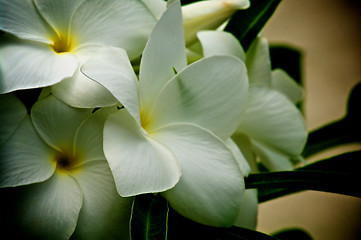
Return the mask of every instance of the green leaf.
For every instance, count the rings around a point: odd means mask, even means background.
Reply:
[[[168,219],[168,212],[169,210],[167,201],[162,197],[151,194],[144,195],[139,195],[135,197],[133,202],[131,215],[130,226],[130,234],[132,240],[158,240],[167,239]]]
[[[291,228],[293,229],[288,229],[280,231],[274,234],[271,235],[275,237],[276,237],[280,240],[312,240],[312,238],[309,233],[301,229],[295,228]]]
[[[305,157],[308,157],[314,154],[327,149],[333,147],[344,144],[353,143],[361,143],[361,117],[359,113],[359,105],[361,102],[361,83],[358,83],[352,90],[349,96],[347,108],[347,113],[345,117],[340,120],[331,123],[311,132],[308,137],[308,140],[302,155]]]
[[[259,192],[258,191],[259,202],[263,202],[269,200],[292,193],[307,190],[312,190],[336,193],[357,197],[361,197],[361,188],[358,186],[361,181],[361,177],[358,171],[359,160],[361,157],[361,151],[356,151],[320,161],[292,171],[272,172],[266,173],[250,174],[245,180],[246,188],[258,188]]]
[[[250,8],[236,12],[232,17],[225,29],[225,30],[234,34],[239,40],[241,44],[246,52],[253,41],[257,36],[263,27],[273,14],[281,0],[251,0],[251,4]]]
[[[170,207],[169,216],[169,225],[168,238],[171,240],[179,239],[196,240],[204,239],[209,240],[276,240],[277,238],[270,236],[260,232],[247,229],[243,228],[233,227],[227,228],[213,227],[200,224],[186,218],[177,213],[177,212]]]

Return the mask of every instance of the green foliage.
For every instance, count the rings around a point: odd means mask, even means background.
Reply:
[[[250,8],[236,12],[232,17],[227,26],[225,30],[232,33],[237,37],[244,49],[246,51],[273,14],[281,0],[251,0],[251,4]]]
[[[167,239],[168,209],[168,204],[166,200],[160,196],[156,196],[152,194],[147,194],[145,195],[139,195],[134,198],[132,209],[130,224],[130,234],[132,240],[158,240]]]
[[[361,143],[361,117],[359,113],[359,105],[361,102],[361,83],[358,83],[351,92],[349,96],[347,108],[347,112],[346,116],[339,120],[326,125],[314,131],[309,134],[307,143],[303,153],[303,157],[308,157],[316,153],[339,145],[351,143]]]
[[[308,233],[301,229],[295,228],[291,228],[293,229],[285,229],[274,234],[272,235],[280,240],[312,240],[312,238]]]
[[[358,171],[358,167],[361,156],[361,151],[346,153],[341,155],[320,161],[292,171],[275,172],[251,174],[245,179],[246,188],[258,188],[259,192],[258,198],[260,203],[269,200],[289,194],[305,190],[312,190],[329,192],[343,194],[357,197],[361,197],[361,190],[358,184],[361,182],[361,177]]]

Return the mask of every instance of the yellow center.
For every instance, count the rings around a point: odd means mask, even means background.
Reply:
[[[72,154],[66,151],[61,151],[63,152],[59,152],[54,156],[54,160],[56,164],[58,170],[67,171],[71,171],[75,169],[77,164],[78,164],[80,159],[79,156],[75,156]]]
[[[59,54],[64,53],[71,52],[74,47],[74,42],[70,38],[62,36],[60,36],[60,37],[53,40],[53,44],[52,47],[53,51]]]

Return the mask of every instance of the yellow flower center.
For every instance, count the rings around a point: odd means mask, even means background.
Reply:
[[[73,154],[66,151],[61,151],[63,152],[58,152],[54,157],[55,162],[58,170],[67,171],[71,171],[75,169],[75,168],[78,164],[80,159],[79,156],[74,156]]]
[[[52,50],[57,53],[59,54],[64,53],[70,52],[73,50],[74,46],[74,42],[71,38],[62,36],[60,36],[60,37],[53,40]]]

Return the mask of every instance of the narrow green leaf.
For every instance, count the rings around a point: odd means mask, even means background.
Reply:
[[[281,0],[251,0],[251,4],[250,8],[236,12],[232,17],[225,29],[225,30],[234,34],[239,40],[241,44],[245,51],[246,51],[262,29],[263,27],[273,14]]]
[[[312,190],[336,193],[358,197],[361,197],[361,188],[358,186],[361,181],[361,177],[357,170],[361,156],[361,151],[356,151],[320,161],[292,171],[274,172],[254,174],[250,174],[245,180],[246,188],[258,188],[259,203],[292,193],[307,190]]]
[[[132,213],[130,223],[130,234],[132,240],[160,240],[167,239],[168,219],[168,204],[166,200],[160,196],[156,196],[152,194],[147,194],[145,195],[139,195],[135,197],[133,202],[132,209]]]
[[[213,227],[200,224],[190,220],[184,217],[179,214],[174,210],[170,207],[169,216],[169,227],[168,236],[170,240],[186,239],[189,240],[198,240],[202,239],[211,240],[277,240],[277,238],[270,236],[260,232],[247,229],[243,228],[233,227],[227,228]]]
[[[340,120],[331,123],[311,132],[308,137],[308,142],[307,140],[306,146],[302,155],[305,157],[308,157],[316,153],[327,149],[333,147],[344,144],[361,142],[361,117],[359,113],[359,105],[361,102],[361,83],[358,83],[352,90],[349,96],[347,108],[347,113],[345,117]]]

